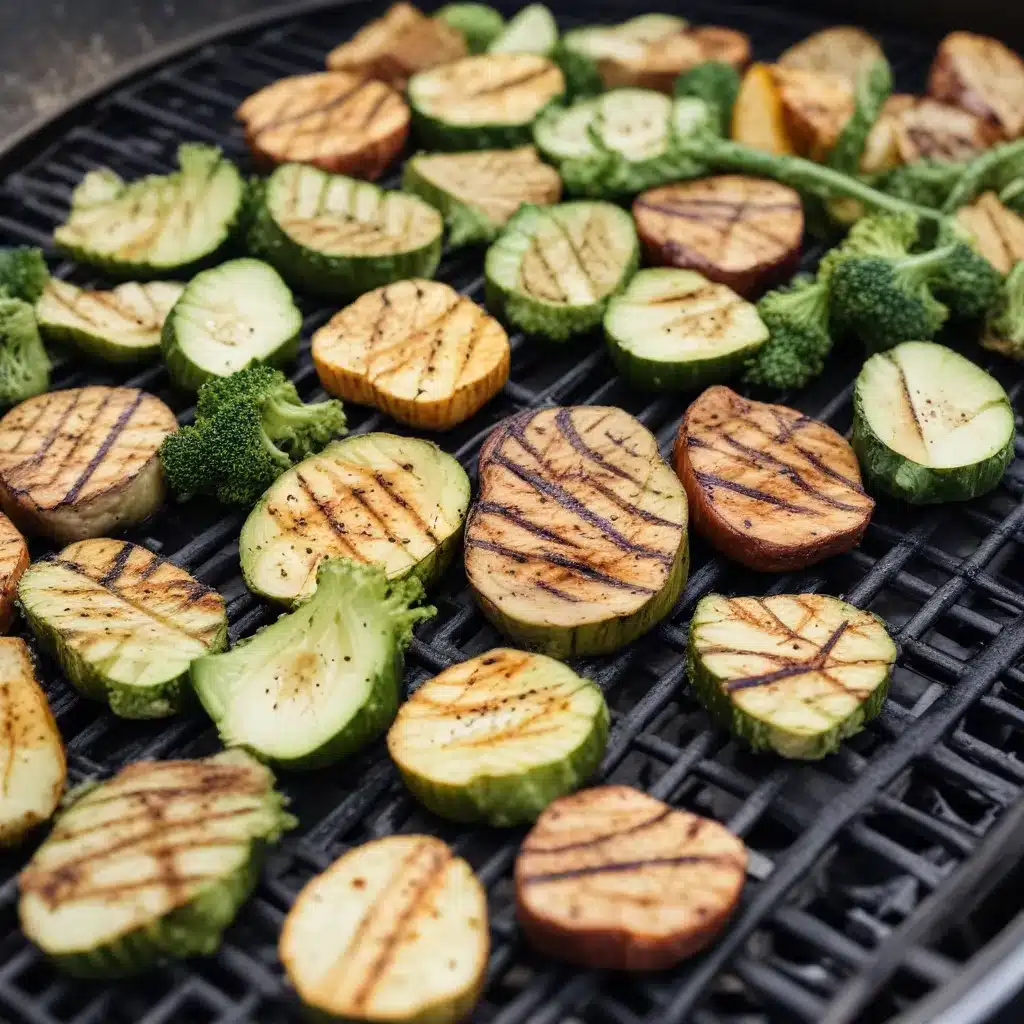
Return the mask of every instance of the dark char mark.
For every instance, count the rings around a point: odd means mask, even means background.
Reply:
[[[552,846],[540,847],[527,844],[523,848],[523,854],[551,854],[583,849],[624,836],[631,835],[647,829],[667,819],[673,812],[672,807],[667,807],[647,819],[624,829],[600,834],[584,840]]]
[[[644,870],[648,868],[664,866],[676,866],[707,863],[736,868],[735,862],[729,858],[713,855],[690,854],[667,857],[650,858],[624,862],[616,862],[590,865],[578,868],[525,875],[522,881],[526,884],[536,884],[604,874],[619,873]]]
[[[108,586],[112,584],[119,579],[133,551],[134,545],[125,541],[113,560],[109,569],[99,580],[101,585]]]
[[[725,489],[797,514],[810,515],[815,514],[813,509],[793,504],[768,493],[746,486],[709,472],[694,470],[694,475],[704,489],[717,488]]]
[[[724,689],[729,693],[739,690],[763,686],[784,679],[819,671],[825,666],[829,655],[850,624],[845,619],[833,632],[815,656],[802,663],[761,675],[731,680],[724,685]]]

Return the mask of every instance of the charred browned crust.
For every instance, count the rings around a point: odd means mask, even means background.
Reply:
[[[0,632],[7,633],[13,620],[14,608],[18,582],[29,565],[29,554],[26,542],[12,522],[0,512]]]

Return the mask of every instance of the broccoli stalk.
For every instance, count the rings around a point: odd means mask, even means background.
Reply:
[[[39,334],[33,306],[22,300],[13,298],[0,298],[0,406],[11,406],[48,390],[50,383],[50,362]]]
[[[874,178],[873,182],[878,189],[896,198],[935,210],[941,208],[965,170],[966,163],[925,159],[901,165]]]
[[[1004,281],[999,298],[992,310],[986,324],[986,328],[982,343],[985,348],[998,352],[1012,359],[1024,360],[1024,260],[1016,264]]]
[[[740,77],[738,71],[731,65],[718,61],[706,61],[680,74],[674,85],[675,98],[690,97],[703,100],[712,110],[720,132],[724,136],[728,135],[734,106],[740,89]]]
[[[1004,205],[1020,215],[1024,215],[1024,177],[1020,177],[1008,183],[999,194],[1000,202]]]
[[[1003,182],[1014,179],[1024,171],[1024,138],[994,147],[982,153],[968,162],[941,207],[942,212],[948,214],[971,202],[982,192],[989,188],[1000,189]]]
[[[39,248],[25,247],[0,249],[0,296],[17,299],[34,305],[40,298],[50,278],[49,271]]]
[[[868,138],[882,111],[892,91],[892,75],[890,65],[884,57],[880,57],[860,73],[857,80],[854,112],[847,121],[827,158],[827,166],[851,176],[857,173]]]

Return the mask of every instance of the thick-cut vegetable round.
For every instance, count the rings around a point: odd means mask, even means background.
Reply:
[[[1018,262],[1024,261],[1024,218],[1004,205],[994,192],[985,192],[974,203],[957,210],[956,222],[969,233],[978,251],[1003,274],[1008,274]]]
[[[185,276],[216,256],[230,239],[240,219],[245,198],[245,184],[237,168],[215,147],[191,143],[178,147],[179,170],[166,176],[148,176],[128,184],[109,168],[89,172],[74,192],[69,219],[54,232],[54,242],[81,262],[92,264],[117,274],[139,278],[156,277],[174,272]]]
[[[488,306],[525,331],[555,341],[562,341],[599,325],[609,298],[623,289],[636,270],[639,255],[636,234],[628,214],[607,202],[572,202],[549,207],[524,207],[513,216],[497,241],[488,249],[485,261]]]
[[[895,116],[894,132],[900,161],[907,164],[926,159],[955,162],[966,161],[992,146],[997,137],[993,129],[982,118],[967,110],[926,97],[900,107]]]
[[[5,633],[10,629],[14,616],[14,607],[18,583],[29,564],[29,552],[24,538],[7,516],[0,512],[0,633]]]
[[[338,71],[286,77],[248,97],[235,114],[244,125],[247,141],[256,159],[272,164],[293,162],[311,164],[328,171],[371,179],[377,179],[400,152],[409,134],[410,112],[402,97],[384,82],[364,79],[358,75]]]
[[[641,424],[619,408],[592,406],[525,411],[502,422],[480,450],[480,498],[471,509],[466,528],[465,557],[467,577],[484,612],[499,629],[517,642],[556,657],[610,652],[641,636],[669,613],[684,586],[688,565],[686,496],[680,483],[660,456],[655,438]]]
[[[546,106],[565,92],[563,74],[553,62],[541,55],[520,53],[491,53],[470,57],[415,75],[409,84],[408,94],[418,138],[431,149],[452,150],[498,148],[517,146],[531,142],[531,126]]]
[[[388,749],[405,782],[417,799],[436,814],[460,822],[484,822],[498,827],[530,822],[554,799],[584,784],[598,767],[607,741],[609,714],[601,689],[559,662],[545,656],[508,649],[495,649],[449,668],[420,687],[402,707],[388,734]]]
[[[248,587],[264,598],[289,604],[313,594],[318,566],[325,558],[347,558],[356,562],[380,564],[392,580],[415,574],[427,587],[441,576],[455,554],[470,499],[470,482],[458,462],[429,441],[383,433],[368,433],[335,442],[279,477],[251,512],[242,529],[239,545],[242,571]]]
[[[843,75],[777,66],[771,70],[778,90],[788,136],[793,142],[798,153],[817,161],[824,161],[833,150],[839,138],[854,112],[855,104],[854,88]]]
[[[724,380],[740,370],[750,355],[768,340],[769,333],[754,306],[742,299],[727,286],[711,282],[693,270],[651,269],[638,272],[623,293],[611,299],[604,317],[605,335],[613,362],[629,383],[640,388],[660,390],[689,390]]]
[[[483,987],[489,951],[486,893],[467,862],[457,857],[445,843],[433,836],[409,834],[375,840],[349,851],[304,887],[284,922],[279,949],[280,959],[300,998],[319,1018],[330,1021],[371,1021],[395,1024],[454,1024],[467,1018]]]
[[[584,790],[551,803],[524,840],[515,865],[517,913],[526,936],[543,954],[587,967],[622,970],[668,969],[707,946],[726,925],[739,900],[745,880],[747,852],[743,842],[716,822],[672,807],[631,787],[611,785]]]
[[[297,355],[302,317],[290,290],[272,266],[258,260],[244,258],[230,261],[199,274],[191,280],[164,321],[161,344],[170,377],[182,389],[194,391],[212,377],[225,377],[255,362],[281,367]]]
[[[559,36],[557,24],[550,10],[542,4],[534,3],[522,8],[507,24],[502,31],[487,47],[489,53],[527,53],[551,57],[556,48]]]
[[[277,169],[267,181],[248,235],[250,250],[276,268],[290,284],[323,295],[344,300],[404,277],[431,277],[440,261],[443,221],[438,211],[417,197],[398,191],[385,191],[372,184],[339,175],[330,175],[313,167],[291,164]]]
[[[779,88],[776,82],[772,67],[763,63],[754,63],[746,71],[732,112],[730,135],[733,140],[756,149],[779,155],[796,153],[796,145],[790,134]]]
[[[139,973],[163,959],[214,953],[223,933],[258,880],[264,849],[297,822],[282,810],[286,800],[274,790],[272,773],[244,752],[233,751],[198,760],[142,761],[129,765],[108,781],[84,785],[70,795],[51,833],[21,873],[19,915],[24,934],[70,974],[85,977],[115,978]]]
[[[400,421],[423,429],[446,430],[468,419],[502,388],[508,378],[511,354],[506,331],[485,310],[444,283],[415,279],[397,282],[365,294],[337,314],[313,335],[312,357],[325,390],[346,400],[378,407]]]
[[[875,504],[862,488],[860,472],[854,453],[845,439],[829,427],[787,407],[748,400],[722,386],[709,388],[689,407],[680,426],[675,449],[676,471],[685,486],[694,527],[725,555],[755,570],[781,572],[796,570],[857,546],[869,522]]]
[[[854,421],[852,443],[869,486],[916,505],[968,500],[996,488],[1013,457],[1015,434],[1014,412],[1005,391],[993,377],[959,354],[943,346],[925,342],[907,342],[867,359],[856,381],[854,396]]]
[[[862,29],[851,26],[834,26],[815,33],[784,51],[776,63],[785,68],[840,75],[852,86],[856,86],[859,75],[884,55],[881,47],[875,39]]]
[[[46,535],[61,543],[108,534],[143,521],[163,503],[165,486],[157,452],[164,438],[178,428],[172,411],[156,397],[134,388],[91,386],[43,394],[23,402],[0,419],[0,503],[17,526],[26,532]]]
[[[787,758],[817,759],[837,750],[842,740],[856,733],[882,709],[897,652],[881,618],[828,595],[814,594],[731,598],[712,593],[697,604],[691,624],[688,657],[689,678],[698,698],[723,724],[757,750],[771,750]]]
[[[160,354],[162,324],[184,290],[184,285],[172,282],[126,283],[108,291],[82,289],[56,278],[51,278],[36,306],[36,315],[40,330],[46,340],[72,344],[86,355],[108,362],[137,362]]]
[[[475,2],[457,2],[444,5],[433,15],[437,19],[441,19],[464,35],[470,54],[484,53],[492,40],[499,36],[504,28],[506,22],[500,12],[486,4]]]
[[[739,175],[723,175],[690,182],[668,185],[645,192],[632,205],[638,234],[651,263],[696,270],[709,279],[726,284],[745,297],[753,296],[790,277],[799,263],[804,225],[801,199],[794,190],[771,181]]]

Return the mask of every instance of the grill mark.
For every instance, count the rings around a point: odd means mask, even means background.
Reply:
[[[415,521],[416,525],[435,543],[440,543],[440,540],[429,525],[422,517],[417,509],[397,490],[391,485],[380,471],[375,471],[373,475],[374,479],[382,490]]]
[[[569,409],[563,407],[555,414],[555,422],[560,432],[564,438],[575,451],[599,465],[608,472],[637,486],[642,492],[645,488],[645,484],[626,471],[605,459],[601,453],[586,443],[578,432],[573,422]]]
[[[623,862],[612,862],[556,871],[524,875],[522,879],[524,884],[541,884],[597,875],[641,871],[649,868],[703,864],[714,864],[738,869],[738,865],[731,858],[709,854],[693,854],[667,857],[655,857]]]
[[[28,467],[38,465],[44,458],[58,437],[70,416],[77,408],[85,389],[79,389],[48,433],[45,437],[39,449],[30,457],[7,470],[8,475],[12,477]],[[46,401],[42,403],[42,408],[38,417],[24,428],[23,441],[30,430],[46,415],[53,403],[48,396]]]
[[[114,792],[91,794],[74,806],[72,814],[80,809],[102,806],[122,800],[148,800],[151,796],[178,799],[207,796],[221,792],[230,792],[234,795],[257,796],[266,791],[266,785],[261,782],[251,786],[242,785],[243,780],[253,773],[232,769],[215,772],[207,772],[193,785],[183,785],[137,789],[116,789],[113,784],[106,788],[113,788]],[[75,831],[63,831],[59,825],[51,834],[51,838],[63,840],[73,838],[79,833]],[[162,762],[161,768],[165,765],[170,769],[180,771],[183,762]],[[149,767],[150,761],[144,774],[155,774]],[[122,772],[113,782],[120,782],[123,778]]]
[[[476,512],[481,515],[488,514],[504,519],[529,532],[543,539],[574,548],[580,548],[575,541],[565,537],[553,530],[536,523],[509,506],[494,501],[481,499],[475,504]]]
[[[151,558],[147,565],[138,571],[138,579],[147,580],[158,570],[165,560],[156,555],[155,553],[149,552]]]
[[[897,371],[900,385],[916,433],[921,442],[923,450],[927,453],[928,446],[923,433],[923,428],[913,403],[908,381],[903,367],[890,353],[886,353],[886,358],[890,361]]]
[[[850,623],[845,619],[832,633],[815,656],[801,663],[758,676],[745,677],[728,681],[722,688],[728,693],[762,686],[799,675],[809,674],[820,671],[825,667],[829,655]]]
[[[541,590],[555,597],[568,603],[582,603],[583,599],[557,587],[543,580],[538,579],[533,581],[532,585]]]
[[[325,103],[319,95],[312,101],[315,105],[307,107],[300,111],[274,118],[260,125],[253,125],[253,130],[258,136],[290,124],[298,126],[304,119],[320,115],[325,117],[329,112],[345,105],[349,99],[356,95],[368,85],[367,81],[363,80],[357,82],[353,87],[345,90]],[[290,136],[288,142],[293,141]]]
[[[473,98],[492,94],[525,85],[537,79],[549,74],[551,69],[545,65],[532,71],[523,73],[516,77],[506,79],[497,83],[479,88],[477,91],[465,93],[465,98]]]
[[[750,498],[796,514],[807,515],[818,515],[814,510],[788,502],[771,494],[729,480],[717,474],[694,469],[694,476],[704,489],[719,488],[732,491]]]
[[[539,847],[527,844],[523,846],[523,853],[540,855],[560,853],[587,848],[611,840],[638,833],[660,823],[669,817],[673,812],[672,807],[666,807],[648,819],[618,831],[603,833],[584,840],[561,844],[555,846]]]
[[[295,476],[308,499],[318,511],[332,532],[346,550],[359,562],[365,563],[366,559],[359,550],[348,538],[345,530],[334,518],[332,510],[314,492],[309,483],[302,473],[297,471]]]
[[[109,569],[98,581],[103,586],[109,586],[119,579],[127,563],[130,558],[135,545],[125,541],[113,560]],[[82,575],[88,575],[83,572]]]

